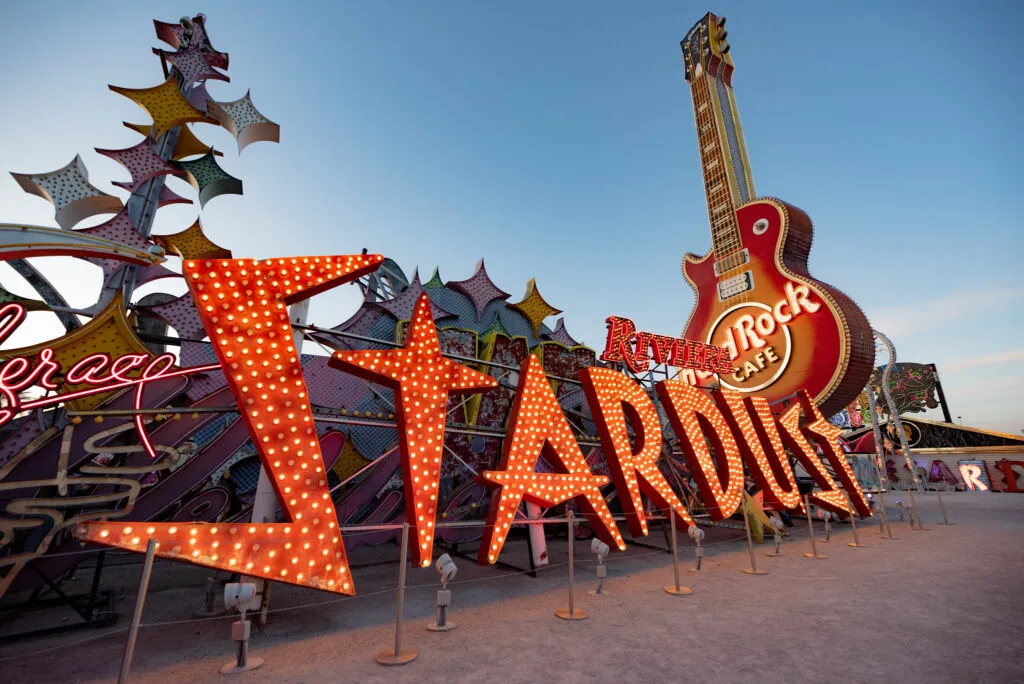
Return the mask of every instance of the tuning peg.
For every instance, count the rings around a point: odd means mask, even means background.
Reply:
[[[724,43],[729,32],[723,29],[720,29],[718,33],[718,39],[719,41]]]
[[[732,47],[728,44],[721,48],[722,55],[723,54],[727,54],[731,48]]]
[[[718,19],[717,24],[717,25],[719,29],[723,29],[726,23],[726,18],[727,17],[723,16]]]

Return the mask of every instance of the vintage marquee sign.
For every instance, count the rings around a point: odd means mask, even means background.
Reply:
[[[307,391],[285,306],[377,270],[384,258],[375,255],[252,260],[234,259],[183,262],[185,276],[201,318],[286,517],[284,524],[83,522],[75,531],[80,538],[139,552],[156,538],[158,555],[195,564],[349,595],[356,593],[328,488]],[[773,506],[799,509],[803,506],[784,449],[788,447],[822,490],[810,496],[816,504],[839,514],[872,514],[836,439],[839,432],[822,415],[805,391],[780,417],[773,416],[764,400],[725,390],[710,395],[680,380],[665,380],[655,388],[713,520],[729,518],[741,505],[745,463]],[[442,356],[427,294],[417,300],[404,348],[394,350],[337,351],[331,362],[334,367],[394,387],[412,557],[420,566],[431,563],[437,519],[437,497],[448,395],[493,388],[495,379]],[[496,563],[522,501],[548,506],[576,500],[598,537],[621,549],[626,546],[600,490],[609,480],[591,472],[537,358],[530,354],[523,364],[498,470],[481,473],[479,482],[497,490],[492,497],[479,563]],[[579,372],[631,533],[642,536],[647,530],[641,492],[689,526],[693,519],[656,467],[662,430],[654,402],[633,379],[609,369],[590,367]],[[147,382],[147,368],[164,368],[155,361],[84,359],[73,366],[103,389]],[[29,377],[42,378],[51,367],[25,362],[0,368],[8,392]],[[542,455],[556,472],[535,472]],[[835,476],[825,468],[812,441],[821,449]],[[136,378],[122,378],[129,367],[142,371]],[[635,432],[630,442],[627,421]]]
[[[176,359],[172,354],[151,355],[131,352],[114,358],[105,353],[95,353],[82,358],[65,370],[55,358],[54,348],[46,346],[41,348],[35,358],[18,356],[5,360],[0,367],[0,395],[6,404],[0,409],[0,426],[4,425],[20,412],[47,407],[81,398],[108,393],[130,387],[134,389],[134,409],[141,409],[145,387],[160,380],[219,369],[219,364],[215,364],[175,370]],[[25,320],[26,310],[22,304],[13,302],[0,307],[0,344],[7,340]],[[145,429],[143,415],[135,415],[134,421],[143,448],[151,458],[157,458],[156,453]],[[34,386],[59,393],[23,402],[21,391]]]

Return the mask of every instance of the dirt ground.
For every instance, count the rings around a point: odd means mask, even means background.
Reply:
[[[420,652],[418,660],[397,669],[376,665],[374,655],[394,644],[396,562],[368,566],[373,553],[398,555],[395,548],[351,554],[359,597],[345,600],[312,591],[275,585],[269,626],[251,640],[251,654],[266,659],[263,668],[236,677],[247,682],[533,682],[541,680],[595,682],[708,681],[717,682],[1024,682],[1024,669],[1016,658],[1024,625],[1018,586],[1024,573],[1024,495],[947,493],[943,498],[953,526],[943,526],[934,493],[918,497],[926,530],[912,532],[889,497],[889,513],[897,539],[881,540],[876,524],[859,526],[864,549],[846,546],[853,538],[848,524],[834,528],[831,542],[817,546],[825,561],[803,557],[810,549],[805,520],[798,520],[780,558],[766,557],[770,544],[756,548],[757,565],[769,574],[754,577],[740,572],[751,560],[736,531],[718,531],[700,573],[686,571],[695,563],[690,539],[681,534],[682,583],[695,589],[691,596],[673,597],[662,591],[673,579],[670,555],[639,545],[611,557],[603,596],[589,595],[596,585],[593,559],[585,542],[577,543],[576,602],[590,617],[574,623],[557,619],[553,612],[568,605],[565,540],[550,543],[552,567],[534,578],[455,559],[461,569],[452,588],[454,632],[432,633],[425,630],[433,615],[437,576],[433,569],[409,571],[403,646]],[[205,571],[162,562],[155,567],[131,674],[132,682],[212,682],[221,679],[217,669],[234,657],[228,618],[191,622],[193,612],[202,607]],[[0,645],[0,682],[116,682],[140,566],[113,568],[104,581],[122,585],[116,605],[122,619],[112,628]],[[511,561],[525,563],[523,549],[509,549]],[[656,530],[646,542],[665,542]]]

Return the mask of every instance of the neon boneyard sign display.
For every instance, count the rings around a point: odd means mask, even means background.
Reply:
[[[504,304],[509,295],[491,283],[482,262],[466,281],[409,282],[378,256],[298,257],[260,261],[236,258],[205,236],[199,222],[176,234],[151,235],[153,208],[185,200],[163,185],[164,176],[187,174],[204,204],[218,194],[241,192],[241,182],[217,167],[215,151],[197,140],[188,123],[219,121],[243,147],[257,140],[277,140],[277,128],[245,98],[231,102],[210,101],[197,86],[227,67],[227,55],[212,49],[201,15],[175,25],[156,22],[157,35],[176,51],[162,53],[175,71],[156,87],[138,90],[114,88],[150,113],[154,125],[129,125],[146,138],[132,149],[99,152],[117,157],[132,175],[127,205],[90,185],[80,158],[52,173],[14,175],[26,191],[52,201],[61,230],[0,224],[0,259],[67,256],[93,259],[104,271],[103,293],[86,325],[66,314],[67,336],[48,344],[0,354],[1,422],[18,421],[0,450],[0,498],[14,518],[0,518],[0,548],[34,536],[13,533],[54,521],[35,551],[2,555],[0,595],[23,566],[69,527],[81,538],[138,552],[155,539],[159,556],[345,594],[355,593],[339,525],[364,518],[344,496],[332,500],[328,487],[329,462],[340,461],[337,432],[316,433],[316,419],[326,409],[370,413],[369,388],[323,396],[353,380],[343,372],[392,389],[398,449],[379,443],[359,452],[357,428],[343,442],[360,458],[384,463],[353,488],[365,503],[400,463],[404,496],[389,490],[379,522],[391,522],[401,500],[411,527],[410,549],[417,564],[429,564],[438,533],[449,540],[454,528],[437,530],[439,518],[491,496],[479,562],[496,563],[523,501],[547,507],[573,501],[602,540],[621,548],[623,539],[601,490],[611,481],[633,536],[648,532],[643,495],[687,525],[693,520],[658,468],[663,427],[653,397],[626,375],[596,366],[593,352],[572,339],[562,326],[542,334],[542,320],[557,311],[543,300],[532,281],[522,302]],[[842,486],[860,514],[868,510],[834,440],[835,434],[808,397],[776,418],[763,401],[724,392],[711,395],[678,381],[665,381],[655,390],[712,518],[727,518],[740,506],[744,463],[765,491],[766,500],[786,508],[801,506],[784,449],[794,454],[823,489],[814,500],[834,511],[850,511]],[[395,291],[359,311],[385,324],[372,335],[381,340],[409,325],[404,345],[397,350],[339,351],[330,361],[298,354],[285,307],[317,293],[372,273]],[[197,502],[219,486],[188,498],[217,466],[247,457],[250,439],[282,506],[284,523],[238,523],[243,512],[205,514]],[[633,334],[623,322],[615,337],[626,364],[644,357],[719,376],[731,371],[730,350],[690,341]],[[446,420],[504,430],[500,457],[494,440],[476,455],[477,482],[457,483],[444,453],[451,450],[473,459],[474,446],[457,434],[445,442]],[[148,353],[126,311],[163,318],[181,337],[181,358]],[[587,401],[611,478],[593,473],[561,407],[585,411]],[[149,305],[131,298],[135,286],[169,275],[185,278],[190,293],[165,304]],[[519,375],[515,394],[497,387],[497,379],[454,361],[475,357]],[[131,414],[131,421],[106,429],[80,424],[82,413],[103,406],[97,416]],[[0,342],[9,337],[25,317],[19,304],[0,308]],[[28,310],[67,308],[41,276],[34,285],[45,301],[28,303]],[[427,288],[443,288],[465,312],[446,311],[427,298]],[[195,408],[192,424],[161,420],[169,403],[177,420],[187,405]],[[182,258],[181,276],[161,267],[163,250]],[[100,225],[74,229],[82,219],[103,212],[120,212]],[[546,376],[578,377],[584,388],[578,394],[560,379],[554,390]],[[810,442],[816,442],[837,475],[834,482]],[[508,335],[495,311],[499,310],[521,332]],[[34,411],[66,402],[72,413]],[[139,444],[125,444],[120,436],[135,427]],[[38,488],[56,486],[59,497],[39,497]],[[31,385],[47,392],[42,397],[22,398]],[[434,318],[454,318],[439,336]],[[469,396],[452,414],[450,395]],[[143,267],[127,276],[118,261]],[[29,498],[6,493],[28,487]],[[90,495],[97,484],[112,493]],[[61,557],[56,572],[73,561]]]
[[[210,567],[346,594],[355,593],[323,466],[307,390],[285,307],[378,269],[383,257],[363,255],[255,260],[185,261],[184,273],[201,318],[288,521],[276,524],[146,523],[86,522],[75,530],[81,538],[136,551],[144,550],[149,538],[158,540],[157,555]],[[742,501],[744,462],[772,505],[799,509],[802,505],[784,447],[788,447],[821,489],[810,498],[829,511],[866,516],[871,513],[836,439],[840,431],[826,420],[805,391],[779,418],[772,415],[765,400],[723,390],[709,394],[677,379],[657,383],[656,390],[713,520],[732,516]],[[330,365],[396,388],[396,408],[412,557],[419,566],[431,563],[437,517],[437,494],[449,393],[479,392],[495,386],[494,379],[442,356],[428,297],[422,293],[416,303],[404,348],[390,351],[336,351]],[[550,506],[576,499],[596,535],[623,550],[626,546],[599,489],[608,480],[590,471],[537,359],[531,354],[523,364],[498,470],[481,473],[480,482],[494,489],[479,562],[496,563],[522,500]],[[666,482],[656,463],[662,437],[655,404],[633,379],[609,369],[590,367],[579,373],[632,534],[647,533],[640,494],[647,494],[659,507],[670,508],[681,524],[692,524],[692,518]],[[542,456],[561,472],[535,472],[535,465]],[[819,446],[839,482],[826,470],[811,441]],[[631,443],[627,433],[627,419],[634,432]]]

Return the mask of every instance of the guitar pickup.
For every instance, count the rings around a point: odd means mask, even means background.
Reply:
[[[728,255],[714,262],[714,271],[716,276],[720,276],[723,273],[746,264],[750,262],[749,252],[747,248],[741,250]]]
[[[724,301],[728,299],[752,290],[754,286],[752,271],[746,271],[741,274],[731,277],[719,282],[717,286],[718,294],[720,301]]]

